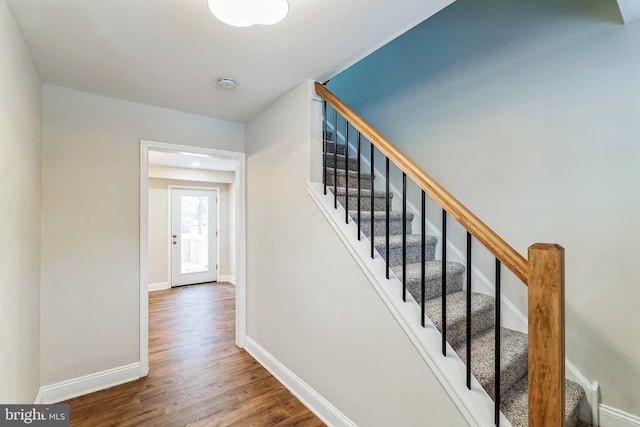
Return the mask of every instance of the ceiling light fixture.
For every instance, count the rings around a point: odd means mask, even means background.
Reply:
[[[223,22],[229,25],[239,27],[248,27],[256,24],[265,25],[270,25],[275,24],[281,21],[287,16],[289,9],[288,0],[208,0],[208,5],[213,15]]]
[[[199,167],[201,164],[197,162],[194,162],[190,164],[194,167]]]

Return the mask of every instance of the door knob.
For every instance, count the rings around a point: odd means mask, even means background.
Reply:
[[[172,236],[173,238],[177,238],[177,234],[173,234]]]
[[[173,244],[175,245],[178,243],[175,241],[173,241]]]

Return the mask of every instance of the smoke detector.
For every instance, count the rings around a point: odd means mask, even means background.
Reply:
[[[217,81],[219,87],[223,89],[229,90],[233,89],[237,86],[237,82],[234,79],[226,77],[219,77]]]

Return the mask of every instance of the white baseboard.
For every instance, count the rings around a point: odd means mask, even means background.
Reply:
[[[140,364],[137,362],[131,364],[57,383],[41,387],[36,398],[36,404],[52,404],[108,388],[128,382],[136,380],[140,378]]]
[[[170,286],[169,282],[159,282],[157,283],[150,283],[149,286],[149,292],[154,291],[169,289],[171,287]]]
[[[640,427],[640,417],[625,412],[615,408],[610,407],[600,403],[600,427]]]
[[[43,400],[42,393],[42,389],[41,387],[38,391],[34,401],[34,404],[40,404]]]
[[[218,281],[224,282],[228,282],[234,285],[236,285],[236,277],[231,275],[221,275]]]
[[[326,424],[331,427],[355,427],[357,426],[329,402],[268,352],[253,340],[247,336],[244,349],[252,356],[280,382],[290,391],[308,408]]]

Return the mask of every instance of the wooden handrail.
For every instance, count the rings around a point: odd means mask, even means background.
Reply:
[[[324,99],[385,156],[391,161],[455,219],[526,285],[528,285],[528,264],[526,259],[521,255],[456,199],[446,190],[371,126],[343,103],[324,86],[316,81],[315,85],[316,93]]]

